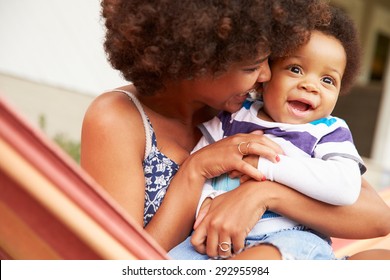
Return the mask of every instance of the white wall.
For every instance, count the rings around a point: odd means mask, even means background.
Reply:
[[[58,88],[47,86],[41,83],[35,83],[26,80],[0,74],[0,98],[4,99],[14,107],[34,126],[42,128],[41,123],[42,118],[44,118],[44,127],[43,131],[51,138],[61,135],[70,140],[78,142],[81,136],[81,128],[84,115],[94,96],[90,94],[83,94]]]
[[[102,44],[104,31],[102,22],[100,18],[100,0],[0,0],[0,72],[45,84],[95,95],[107,89],[124,84],[118,73],[113,70],[106,60]]]

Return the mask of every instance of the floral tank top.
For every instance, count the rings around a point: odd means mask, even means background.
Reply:
[[[175,162],[160,152],[158,148],[155,134],[152,125],[148,119],[152,143],[151,144],[151,151],[147,156],[143,163],[145,180],[145,194],[144,217],[144,226],[146,226],[152,218],[161,204],[171,180],[176,173],[179,167]]]
[[[151,123],[144,111],[141,104],[138,100],[132,93],[122,90],[114,90],[125,93],[138,109],[142,118],[145,130],[146,145],[145,146],[145,153],[143,165],[145,180],[145,192],[144,215],[144,227],[148,224],[160,206],[165,196],[166,192],[171,180],[179,168],[179,165],[159,151],[157,144],[157,140]]]

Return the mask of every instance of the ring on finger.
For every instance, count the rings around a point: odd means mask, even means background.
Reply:
[[[222,242],[218,244],[219,249],[223,252],[226,252],[231,251],[231,243],[227,242]]]
[[[250,141],[248,142],[240,142],[238,145],[238,151],[239,151],[241,155],[245,156],[249,154],[249,147],[251,143]],[[242,144],[246,143],[246,151],[244,152],[242,151],[241,146]]]

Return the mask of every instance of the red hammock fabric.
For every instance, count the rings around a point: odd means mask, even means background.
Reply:
[[[0,96],[0,214],[1,218],[0,229],[0,258],[5,259],[156,259],[168,259],[166,252],[137,224],[115,203],[107,193],[66,154],[42,133],[39,129],[35,128],[25,119]]]

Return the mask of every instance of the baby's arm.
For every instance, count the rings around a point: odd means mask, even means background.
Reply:
[[[345,157],[339,155],[331,157],[326,160],[314,158],[296,158],[280,155],[280,161],[275,164],[261,157],[258,163],[258,169],[265,175],[268,180],[279,182],[304,194],[315,199],[334,205],[346,205],[353,204],[359,196],[361,183],[361,175],[359,165],[355,160]]]
[[[212,199],[224,192],[225,191],[219,191],[214,189],[212,185],[212,179],[208,179],[205,183],[203,187],[201,196],[199,200],[196,213],[196,218],[203,203],[207,198],[211,198]]]

